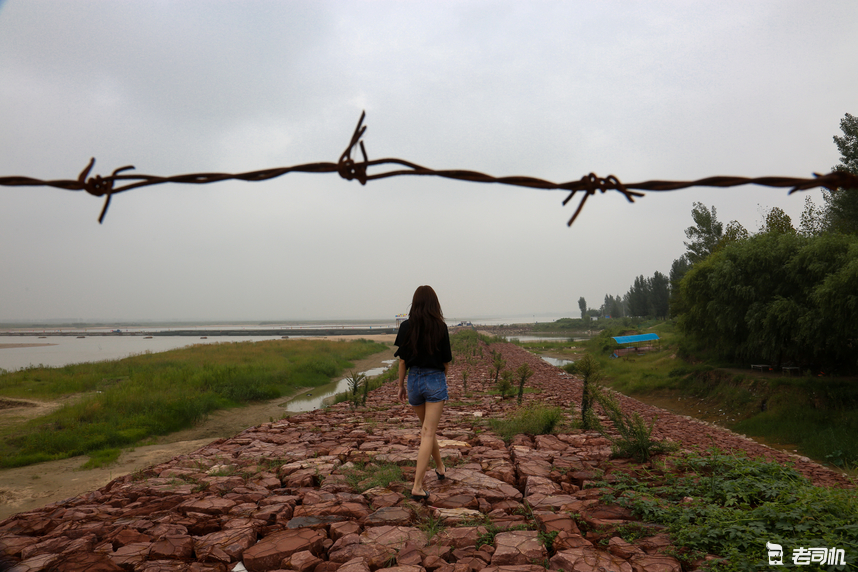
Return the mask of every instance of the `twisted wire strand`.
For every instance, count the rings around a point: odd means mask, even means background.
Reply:
[[[647,192],[673,191],[693,187],[731,187],[751,184],[780,188],[790,188],[789,194],[822,186],[831,190],[858,189],[858,176],[842,171],[835,171],[822,175],[814,172],[814,178],[713,176],[692,181],[653,180],[636,183],[623,183],[613,175],[603,178],[591,173],[578,180],[558,183],[528,176],[496,177],[471,170],[435,170],[399,158],[368,159],[362,138],[367,128],[363,123],[365,116],[363,112],[348,144],[337,162],[318,162],[239,173],[196,173],[163,177],[143,174],[121,174],[135,168],[130,165],[116,169],[110,176],[88,176],[96,161],[93,157],[76,179],[44,180],[20,176],[0,177],[0,186],[43,186],[83,192],[106,199],[98,220],[103,221],[113,195],[133,189],[167,183],[206,184],[227,180],[262,181],[273,179],[292,172],[315,173],[337,173],[345,180],[358,180],[363,186],[369,181],[402,176],[431,176],[471,182],[493,183],[544,190],[564,190],[570,192],[562,204],[566,205],[579,191],[584,193],[567,226],[571,226],[581,213],[588,198],[599,192],[617,191],[632,203]],[[382,166],[402,167],[369,175],[368,169]],[[352,155],[359,148],[363,160],[353,160]]]

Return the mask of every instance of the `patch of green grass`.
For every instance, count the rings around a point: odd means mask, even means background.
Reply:
[[[359,359],[386,349],[386,345],[365,341],[276,340],[272,341],[201,345],[155,354],[145,354],[119,360],[80,364],[58,368],[32,368],[0,375],[0,396],[49,399],[68,394],[84,394],[82,398],[50,414],[4,430],[0,434],[0,467],[15,467],[131,445],[154,435],[163,435],[193,426],[214,410],[239,406],[254,401],[272,399],[302,387],[322,385]]]
[[[680,557],[691,560],[707,553],[719,555],[727,560],[714,566],[715,570],[736,571],[752,571],[767,566],[765,542],[782,544],[787,562],[793,549],[800,547],[835,547],[845,549],[849,566],[849,555],[858,553],[858,497],[853,490],[817,488],[790,467],[713,451],[704,456],[692,453],[676,461],[675,468],[678,473],[668,473],[662,482],[647,481],[639,476],[626,476],[612,484],[613,492],[601,500],[627,507],[644,520],[666,525]]]
[[[403,482],[403,474],[400,466],[393,463],[383,462],[371,462],[369,463],[355,463],[353,467],[342,470],[341,473],[345,476],[347,484],[358,494],[375,487],[389,488],[392,483]]]
[[[625,333],[614,329],[604,332],[587,343],[604,373],[603,383],[617,391],[646,400],[647,396],[662,397],[666,395],[702,399],[711,407],[729,412],[729,417],[738,421],[726,423],[733,430],[774,443],[795,445],[799,452],[820,462],[834,465],[847,470],[858,470],[858,384],[855,379],[836,378],[764,376],[752,374],[745,363],[741,372],[735,370],[736,364],[723,363],[704,352],[696,355],[704,361],[688,362],[682,359],[684,340],[671,323],[665,321],[654,328],[662,339],[662,350],[628,358],[610,359],[608,354],[600,351],[609,346],[610,336]]]
[[[441,532],[446,528],[441,518],[435,516],[433,511],[429,510],[424,512],[419,518],[418,528],[425,533],[428,541],[430,541],[433,537]]]
[[[505,419],[491,419],[490,423],[493,430],[505,441],[509,441],[516,435],[520,434],[535,435],[550,434],[564,418],[562,409],[538,402],[533,402],[515,410]]]
[[[801,452],[806,455],[845,469],[858,469],[858,409],[825,410],[815,409],[808,402],[794,401],[791,403],[775,404],[767,410],[736,424],[733,429],[752,436],[762,436],[775,442],[798,444]]]
[[[89,453],[89,460],[82,465],[80,469],[89,469],[100,468],[111,464],[117,461],[122,452],[121,449],[115,448],[108,448]]]

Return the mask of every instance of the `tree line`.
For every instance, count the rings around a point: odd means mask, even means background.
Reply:
[[[718,221],[716,208],[694,203],[691,214],[694,225],[686,228],[686,253],[673,261],[668,277],[657,271],[651,277],[637,276],[625,296],[606,295],[601,308],[588,310],[584,298],[578,299],[583,318],[599,316],[674,318],[689,342],[701,349],[711,349],[724,358],[735,360],[763,360],[777,366],[789,364],[822,371],[858,369],[858,189],[823,189],[824,206],[818,206],[808,197],[797,228],[785,211],[776,207],[765,212],[763,224],[756,232],[750,232],[734,220],[725,226]],[[840,123],[843,136],[833,137],[842,158],[833,170],[858,174],[858,118],[847,113]]]

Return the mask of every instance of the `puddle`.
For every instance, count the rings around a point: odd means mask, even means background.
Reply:
[[[574,360],[565,359],[546,356],[542,355],[544,356],[540,356],[543,360],[552,365],[558,367],[562,367],[570,363],[574,363]]]
[[[324,400],[337,394],[347,392],[349,388],[348,379],[344,376],[342,379],[322,386],[317,387],[301,395],[296,396],[283,405],[288,412],[303,412],[310,411],[322,408],[324,404]],[[369,378],[378,376],[385,372],[391,365],[399,360],[394,359],[383,361],[385,367],[377,367],[361,372]]]

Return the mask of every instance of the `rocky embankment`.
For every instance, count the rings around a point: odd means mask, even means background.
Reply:
[[[408,499],[409,484],[395,482],[387,488],[365,488],[349,477],[383,463],[400,465],[406,481],[412,479],[420,430],[411,409],[397,402],[395,383],[371,392],[366,407],[352,411],[346,403],[252,428],[232,438],[216,441],[193,453],[112,481],[102,489],[0,521],[0,552],[14,572],[63,571],[205,572],[290,570],[322,572],[417,571],[443,572],[556,570],[642,572],[680,572],[680,562],[663,552],[670,548],[670,537],[651,524],[651,534],[631,544],[615,534],[616,528],[634,519],[627,510],[599,502],[604,491],[584,487],[598,476],[610,482],[612,473],[634,469],[635,463],[609,459],[609,442],[598,434],[577,431],[538,437],[517,436],[509,445],[490,432],[483,420],[504,415],[516,402],[484,394],[489,385],[487,356],[483,363],[453,365],[449,379],[451,401],[441,421],[438,438],[449,469],[443,482],[430,470],[424,483],[431,496],[425,504]],[[797,463],[795,467],[819,485],[848,486],[848,480],[817,464],[766,447],[722,429],[669,413],[620,395],[621,407],[649,418],[658,415],[655,434],[690,447],[742,450],[771,460]],[[536,373],[527,385],[542,390],[527,397],[565,406],[581,400],[581,382],[511,344],[495,344],[512,368],[526,361]],[[469,398],[462,394],[462,373],[467,367]]]

